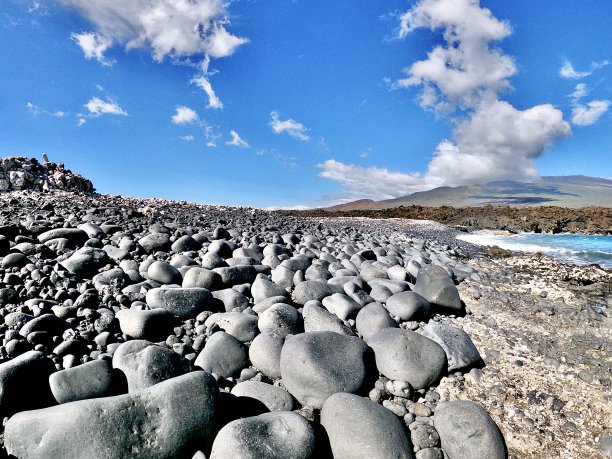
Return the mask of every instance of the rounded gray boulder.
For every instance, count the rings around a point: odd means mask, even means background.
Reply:
[[[426,299],[417,293],[410,291],[405,291],[393,295],[386,300],[386,308],[392,316],[397,317],[404,321],[422,321],[427,322],[431,315],[431,305]]]

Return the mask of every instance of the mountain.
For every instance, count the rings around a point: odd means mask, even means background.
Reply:
[[[500,181],[492,182],[482,185],[473,185],[453,187],[439,187],[428,191],[418,192],[405,196],[382,201],[376,201],[365,199],[330,207],[325,210],[334,211],[363,210],[374,210],[416,205],[434,207],[446,206],[459,207],[471,207],[487,205],[499,206],[506,205],[515,207],[554,206],[570,208],[579,208],[591,206],[612,207],[612,179],[576,175],[572,176],[548,176],[531,183],[511,181]]]

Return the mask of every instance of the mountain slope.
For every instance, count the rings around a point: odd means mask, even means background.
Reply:
[[[452,187],[441,187],[401,197],[383,201],[374,201],[366,199],[331,207],[327,209],[336,211],[349,210],[372,210],[414,205],[437,207],[441,206],[464,207],[470,207],[488,205],[507,205],[519,207],[538,206],[556,206],[570,208],[578,208],[592,206],[612,207],[612,179],[575,175],[577,176],[559,176],[541,177],[538,181],[529,183],[510,181],[502,181],[492,182],[482,185],[475,185]]]

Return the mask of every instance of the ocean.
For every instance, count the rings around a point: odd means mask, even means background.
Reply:
[[[586,265],[596,263],[607,269],[612,269],[612,236],[585,235],[571,234],[544,234],[530,233],[510,234],[498,231],[484,230],[468,234],[456,236],[461,240],[478,245],[497,246],[508,250],[532,253],[540,252],[569,264],[580,265]]]

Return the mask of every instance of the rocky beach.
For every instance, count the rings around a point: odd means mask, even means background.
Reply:
[[[433,221],[356,218],[306,218],[259,210],[96,194],[54,186],[48,192],[21,185],[0,194],[0,335],[0,408],[3,418],[2,457],[38,457],[357,458],[604,458],[612,455],[612,348],[608,310],[612,305],[612,274],[595,266],[572,267],[541,256],[492,252],[456,239],[457,231]],[[70,173],[62,170],[64,183],[73,183]],[[55,167],[44,166],[38,179]]]

